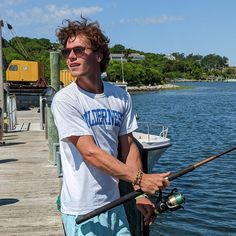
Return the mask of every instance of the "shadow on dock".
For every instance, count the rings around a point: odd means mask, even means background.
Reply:
[[[26,144],[26,142],[8,142],[6,141],[5,143],[0,146],[4,146],[2,147],[6,146],[12,146],[17,145]]]
[[[9,159],[4,159],[0,160],[0,164],[7,163],[9,162],[18,161],[18,159],[8,158]]]
[[[2,198],[4,199],[0,199],[0,206],[14,204],[18,202],[19,202],[19,200],[14,198]]]

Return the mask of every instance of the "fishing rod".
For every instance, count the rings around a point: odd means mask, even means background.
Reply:
[[[140,189],[137,190],[129,193],[112,202],[107,204],[92,211],[86,214],[82,217],[77,217],[76,220],[76,224],[79,224],[84,222],[92,218],[113,208],[137,197],[145,193]],[[162,196],[161,191],[158,197],[159,202],[157,208],[157,210],[155,210],[155,213],[158,214],[168,209],[172,209],[175,210],[181,208],[181,205],[185,200],[182,194],[178,192],[177,193],[177,189],[173,189],[169,195],[163,200],[161,200]],[[216,159],[217,158],[231,152],[236,149],[236,146],[223,152],[217,155],[212,156],[203,160],[192,165],[190,165],[182,169],[181,170],[169,175],[169,176],[165,178],[169,181],[172,181],[184,175],[205,164]],[[173,207],[172,205],[173,202]]]

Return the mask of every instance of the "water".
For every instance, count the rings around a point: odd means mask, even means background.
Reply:
[[[132,95],[133,104],[140,121],[146,121],[154,123],[162,123],[169,127],[169,135],[172,145],[162,156],[158,164],[154,168],[154,172],[161,172],[168,171],[175,172],[182,168],[206,158],[220,153],[225,150],[236,146],[236,83],[222,83],[187,83],[194,89],[161,91],[150,93],[141,93]],[[163,214],[158,217],[151,229],[150,236],[159,235],[191,235],[212,235],[217,236],[224,235],[236,235],[236,150],[185,175],[171,183],[171,187],[165,192],[169,192],[172,188],[176,187],[184,194],[186,201],[184,208],[180,210]]]

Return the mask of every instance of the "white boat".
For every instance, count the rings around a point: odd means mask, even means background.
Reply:
[[[125,90],[126,92],[127,90],[127,82],[122,82],[116,81],[118,82],[108,82],[115,85]]]
[[[145,122],[139,122],[140,127],[144,126],[146,127],[146,131],[140,132],[133,132],[133,135],[137,142],[140,151],[142,155],[142,160],[144,167],[147,171],[149,173],[151,172],[154,166],[158,161],[161,156],[166,150],[167,148],[171,146],[170,140],[171,139],[167,138],[168,132],[168,128],[162,125],[150,125],[149,123]],[[159,131],[159,133],[155,135],[150,133],[151,128],[152,128]]]

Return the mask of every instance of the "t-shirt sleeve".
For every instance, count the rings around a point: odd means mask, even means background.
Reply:
[[[125,110],[122,122],[121,127],[119,134],[119,136],[121,136],[132,132],[136,129],[138,128],[138,127],[134,111],[133,112],[132,102],[131,98],[129,94],[127,94],[127,100],[125,104]]]
[[[51,110],[53,114],[54,120],[58,130],[59,138],[60,140],[65,141],[67,141],[65,139],[71,136],[76,136],[91,135],[91,132],[89,128],[83,118],[82,113],[79,109],[79,108],[74,106],[68,102],[62,101],[55,99],[54,99],[52,103]]]

